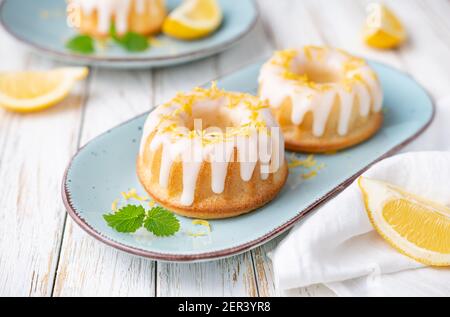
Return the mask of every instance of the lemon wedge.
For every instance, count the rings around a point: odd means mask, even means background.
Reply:
[[[166,34],[177,39],[188,40],[192,40],[207,36],[216,30],[220,25],[222,21],[222,12],[216,0],[186,0],[181,5],[171,12],[164,22],[162,30]]]
[[[369,13],[366,20],[363,34],[366,44],[372,47],[382,49],[387,49],[396,47],[400,45],[405,41],[406,33],[402,24],[392,11],[385,6],[378,3],[372,3],[368,9]]]
[[[69,67],[56,69],[49,71],[8,72],[0,72],[0,106],[13,111],[22,112],[31,112],[47,108],[56,104],[66,97],[69,93],[76,81],[83,79],[88,75],[88,69],[84,67]]]
[[[450,266],[450,208],[408,192],[391,184],[363,177],[359,177],[358,183],[362,192],[367,213],[374,227],[384,239],[400,252],[426,265],[441,266]]]

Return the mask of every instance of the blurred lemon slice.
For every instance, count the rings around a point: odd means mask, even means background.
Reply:
[[[387,49],[396,47],[403,43],[406,37],[405,29],[394,13],[385,6],[378,3],[372,3],[368,8],[369,13],[365,25],[363,34],[365,42],[372,47],[382,49]]]
[[[424,264],[438,266],[450,266],[450,208],[407,192],[397,186],[376,180],[360,177],[358,182],[363,194],[366,210],[373,225],[381,236],[400,252]]]
[[[222,19],[222,12],[216,0],[185,0],[182,4],[169,14],[163,25],[163,32],[168,35],[178,39],[189,40],[197,39],[208,35],[214,31],[220,26]]]
[[[69,67],[56,69],[49,71],[9,72],[0,73],[0,106],[4,107],[12,111],[25,112],[37,111],[54,105],[66,97],[69,93],[76,81],[83,79],[88,75],[88,69],[84,67]]]

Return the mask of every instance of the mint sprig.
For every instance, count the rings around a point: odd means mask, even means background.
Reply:
[[[155,235],[161,237],[165,237],[170,236],[179,231],[180,227],[179,221],[171,212],[164,208],[159,206],[154,207],[147,212],[141,205],[128,205],[113,213],[104,214],[103,217],[109,226],[121,233],[133,233],[143,226]]]
[[[124,233],[131,233],[137,231],[143,224],[146,212],[142,206],[131,205],[127,205],[115,213],[102,215],[110,227],[114,228],[116,231]]]
[[[135,32],[128,32],[123,35],[118,35],[116,31],[114,23],[112,23],[110,29],[109,34],[113,41],[126,50],[132,52],[140,52],[145,50],[149,48],[149,43],[148,38]],[[91,54],[95,52],[95,40],[91,36],[87,35],[81,35],[81,34],[73,37],[67,41],[65,47],[75,52],[83,54]]]
[[[134,32],[128,32],[121,36],[117,34],[114,24],[111,24],[110,31],[110,36],[117,44],[121,46],[125,49],[131,52],[138,52],[146,50],[150,46],[147,37]]]
[[[172,214],[162,207],[158,206],[152,208],[148,213],[146,218],[144,222],[144,226],[147,230],[160,237],[172,235],[180,229],[180,224],[177,218]]]
[[[87,35],[78,35],[73,37],[66,42],[66,47],[71,50],[78,53],[85,54],[90,54],[95,52],[95,47],[93,38]]]

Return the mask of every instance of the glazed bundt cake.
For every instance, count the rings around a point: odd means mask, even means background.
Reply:
[[[321,47],[307,46],[298,50],[286,50],[277,52],[261,69],[259,80],[259,92],[261,99],[268,101],[284,135],[287,149],[295,151],[316,152],[326,152],[343,149],[364,141],[376,133],[382,124],[383,116],[381,111],[383,95],[381,86],[376,74],[363,59],[354,57],[341,50]]]
[[[69,15],[76,18],[69,23],[78,29],[80,33],[86,34],[97,37],[102,37],[110,35],[111,26],[114,25],[117,34],[124,34],[129,31],[135,32],[144,35],[148,35],[159,32],[166,15],[165,0],[69,0],[67,11]]]
[[[270,112],[267,103],[262,102],[256,97],[242,93],[226,92],[213,85],[211,89],[197,88],[188,93],[180,93],[167,103],[160,106],[150,113],[144,127],[140,151],[137,161],[137,171],[140,181],[151,196],[162,205],[184,216],[210,219],[232,217],[251,211],[265,204],[274,198],[284,185],[288,174],[287,164],[284,157],[284,141],[277,124]]]

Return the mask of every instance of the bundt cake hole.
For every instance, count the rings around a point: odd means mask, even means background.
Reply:
[[[314,62],[310,62],[302,65],[298,68],[296,73],[299,75],[306,75],[309,81],[320,84],[335,83],[341,81],[342,75],[340,71],[336,68],[332,66],[321,63]]]
[[[193,106],[192,111],[192,115],[187,118],[184,123],[186,128],[187,128],[191,131],[195,130],[199,131],[209,129],[220,129],[220,131],[225,132],[227,128],[236,127],[239,125],[239,118],[233,117],[229,109],[221,105],[217,105],[217,102],[223,103],[225,100],[215,101],[205,102]]]

